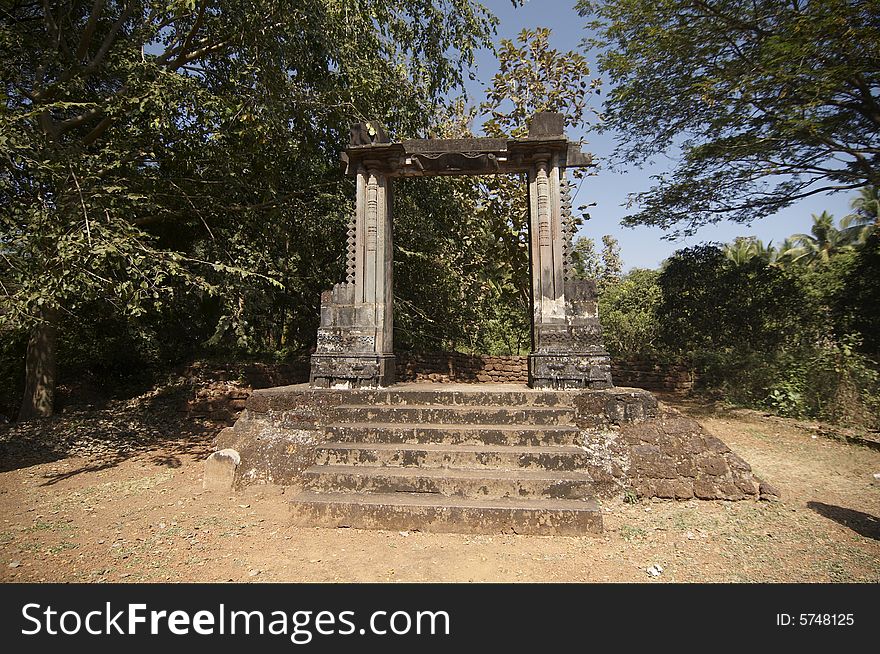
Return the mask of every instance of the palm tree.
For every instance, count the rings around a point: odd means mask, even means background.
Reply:
[[[880,222],[880,192],[877,187],[872,186],[868,186],[860,189],[860,196],[851,202],[851,208],[855,210],[855,214],[862,218],[865,225],[871,222],[877,223]]]
[[[807,252],[803,246],[798,245],[792,237],[785,239],[776,251],[773,263],[777,266],[784,266],[801,260]]]
[[[880,225],[880,194],[876,187],[869,186],[860,189],[860,196],[854,199],[850,205],[854,212],[844,217],[841,221],[841,230],[846,232],[854,243],[863,244],[868,238]]]
[[[833,215],[824,210],[821,215],[812,215],[813,223],[810,234],[796,234],[791,237],[792,241],[803,249],[802,253],[792,260],[804,262],[808,265],[815,265],[819,263],[827,263],[833,255],[853,248],[853,233],[847,233],[836,228]]]
[[[736,237],[733,243],[728,243],[723,246],[723,251],[726,258],[736,266],[740,266],[745,264],[755,258],[759,258],[768,263],[772,261],[775,257],[776,251],[772,245],[772,241],[765,247],[762,241],[755,237]]]

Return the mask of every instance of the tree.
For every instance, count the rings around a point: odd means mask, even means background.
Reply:
[[[800,247],[800,253],[791,259],[795,262],[800,262],[810,265],[827,264],[835,254],[852,249],[855,239],[859,236],[855,232],[837,229],[834,223],[834,216],[824,211],[819,215],[812,214],[813,223],[810,234],[794,234],[791,239]]]
[[[799,341],[808,342],[816,338],[815,322],[823,316],[816,316],[814,304],[807,301],[802,281],[797,271],[772,266],[756,256],[741,265],[734,265],[717,245],[702,245],[678,251],[665,262],[658,280],[662,299],[656,310],[660,320],[659,337],[669,353],[680,354],[697,351],[728,352],[768,352]]]
[[[736,237],[733,243],[724,244],[722,249],[727,260],[736,265],[743,265],[756,258],[768,263],[774,261],[777,257],[777,251],[773,248],[772,243],[765,246],[761,240],[754,237]]]
[[[460,86],[475,49],[487,44],[495,22],[482,6],[469,0],[428,3],[421,0],[301,2],[202,0],[72,0],[60,3],[14,0],[3,4],[0,28],[0,76],[4,82],[0,123],[0,251],[2,255],[0,325],[31,332],[22,418],[52,414],[57,329],[88,318],[87,308],[99,304],[136,319],[187,294],[214,295],[223,306],[219,329],[246,339],[254,298],[263,316],[287,313],[273,310],[279,288],[317,312],[317,290],[337,260],[351,189],[335,165],[352,117],[378,117],[400,134],[411,135],[427,127],[433,109],[447,92]],[[237,284],[244,276],[261,288],[262,295]]]
[[[618,161],[640,165],[658,154],[680,151],[679,164],[670,174],[660,174],[654,187],[633,197],[640,210],[626,217],[626,224],[648,224],[692,233],[699,226],[726,218],[748,223],[811,195],[880,185],[880,1],[869,0],[580,0],[577,6],[597,35],[586,43],[602,48],[600,66],[610,77],[611,89],[605,100],[605,128],[619,132]]]
[[[601,78],[589,79],[590,67],[583,55],[575,51],[561,52],[550,47],[551,30],[539,27],[533,30],[523,29],[515,41],[503,38],[498,49],[499,71],[493,78],[481,108],[490,115],[483,127],[489,137],[524,137],[528,130],[527,120],[536,112],[548,111],[564,113],[566,125],[576,129],[587,125],[587,113],[594,111],[589,103],[590,96],[601,88]]]
[[[601,287],[617,283],[621,279],[623,265],[620,255],[620,247],[617,239],[610,235],[602,235],[603,247],[601,253],[597,253],[594,239],[586,237],[579,237],[575,240],[572,253],[573,275],[575,279],[599,281]]]
[[[596,280],[600,277],[602,265],[598,254],[595,248],[595,241],[587,237],[578,237],[574,243],[572,252],[573,272],[573,278],[583,280]]]
[[[843,276],[838,285],[838,291],[831,300],[832,307],[838,332],[841,336],[857,334],[863,339],[863,349],[876,363],[880,358],[880,232],[874,231],[866,240],[863,246],[855,251],[851,265],[844,269]]]
[[[603,286],[599,295],[599,313],[601,317],[603,329],[603,342],[613,357],[630,357],[656,354],[660,324],[657,312],[661,303],[662,295],[658,282],[659,273],[655,270],[633,269],[616,283]]]
[[[453,272],[467,271],[477,276],[480,295],[485,302],[480,309],[481,317],[497,326],[495,340],[504,341],[504,350],[513,353],[529,341],[529,309],[531,281],[528,263],[528,231],[527,186],[519,176],[498,176],[474,180],[472,196],[480,199],[474,207],[469,202],[459,203],[462,214],[454,232],[466,225],[469,231],[457,239],[458,248],[474,254],[468,261],[452,267]],[[599,80],[590,80],[590,68],[584,57],[576,51],[560,51],[550,46],[550,29],[522,30],[515,40],[502,39],[497,51],[499,71],[493,78],[478,109],[489,117],[482,126],[486,135],[495,138],[520,137],[528,132],[527,119],[539,111],[556,111],[563,114],[567,126],[578,130],[587,124],[589,110],[589,94],[599,88]],[[459,102],[458,117],[449,121],[444,134],[459,137],[466,136],[464,128],[470,124],[470,115]],[[493,339],[473,339],[484,348]],[[462,286],[475,284],[462,279]],[[476,243],[480,248],[470,249]]]
[[[855,211],[841,219],[841,229],[846,232],[851,240],[864,245],[869,238],[880,226],[880,194],[877,187],[870,186],[860,189],[859,195],[851,203],[851,208]]]
[[[602,240],[603,244],[602,253],[602,266],[601,281],[606,285],[612,285],[619,282],[622,274],[623,264],[620,255],[620,247],[617,239],[610,235],[603,235]]]

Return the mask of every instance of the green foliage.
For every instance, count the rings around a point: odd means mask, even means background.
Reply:
[[[756,257],[740,265],[731,264],[720,247],[708,245],[678,251],[666,261],[658,282],[662,290],[662,301],[657,311],[661,318],[660,337],[671,351],[681,353],[698,350],[722,351],[735,349],[751,351],[769,351],[801,341],[814,340],[817,333],[816,308],[805,295],[804,285],[796,273],[769,265]]]
[[[675,154],[680,163],[671,174],[658,177],[655,187],[634,197],[641,209],[626,218],[625,223],[675,227],[686,233],[724,218],[746,223],[771,214],[807,195],[880,185],[876,156],[880,142],[880,38],[880,2],[876,0],[813,0],[806,2],[779,0],[580,0],[577,6],[599,36],[587,43],[601,48],[600,67],[609,77],[611,87],[604,106],[605,125],[622,135],[617,159],[630,165],[643,163],[660,153]]]
[[[634,269],[625,275],[618,283],[601,286],[599,297],[599,314],[602,322],[604,344],[614,358],[623,358],[645,356],[658,356],[660,324],[657,313],[662,301],[662,292],[658,282],[660,272],[644,269]]]
[[[505,220],[507,214],[503,210],[477,206],[478,195],[472,180],[465,178],[400,180],[395,189],[395,349],[421,351],[457,350],[503,354],[525,353],[529,347],[527,242],[522,240],[520,230],[512,229]]]
[[[663,293],[656,311],[659,327],[657,350],[688,359],[701,373],[701,384],[735,403],[769,409],[782,415],[815,418],[869,428],[880,424],[880,388],[876,358],[876,335],[880,321],[870,302],[876,297],[877,254],[868,247],[857,249],[833,249],[828,257],[812,266],[774,263],[760,256],[735,257],[747,242],[741,241],[725,249],[705,245],[677,252],[666,262],[657,282]],[[863,340],[860,329],[871,335]]]
[[[461,86],[476,49],[488,44],[496,19],[472,0],[363,2],[354,0],[296,2],[203,0],[172,4],[143,0],[125,3],[85,0],[60,3],[14,2],[4,4],[0,35],[0,253],[0,325],[17,334],[51,315],[59,315],[64,361],[73,364],[82,326],[103,324],[108,315],[162,342],[250,351],[305,348],[314,340],[320,293],[341,276],[341,247],[354,189],[335,165],[353,119],[380,118],[396,136],[413,136],[430,126],[432,116],[446,94]]]
[[[395,339],[397,349],[451,349],[499,354],[526,354],[530,345],[530,280],[528,257],[528,217],[526,185],[517,175],[500,177],[407,181],[395,184]],[[503,39],[497,52],[500,72],[494,77],[480,109],[491,116],[483,126],[488,137],[523,136],[527,131],[527,118],[537,111],[561,111],[569,125],[579,128],[585,124],[588,107],[585,89],[598,87],[598,81],[590,82],[588,64],[578,52],[561,52],[550,47],[550,30],[540,28],[521,32],[515,42]],[[434,136],[452,138],[470,137],[473,112],[461,98],[453,102],[430,130]]]
[[[618,282],[622,274],[623,263],[620,257],[620,247],[616,238],[610,235],[602,235],[602,241],[603,245],[601,253],[597,253],[594,239],[586,237],[578,237],[574,243],[572,255],[573,278],[578,279],[589,279],[596,280],[599,284],[600,290],[603,285],[612,285]]]
[[[863,338],[862,350],[875,359],[880,357],[880,233],[875,232],[867,241],[865,245],[832,269],[837,271],[836,291],[828,299],[837,334],[858,334]]]
[[[859,196],[854,199],[851,203],[851,207],[855,212],[846,218],[851,218],[851,223],[855,226],[870,226],[874,228],[880,223],[880,192],[877,187],[871,186],[860,189]],[[865,237],[859,240],[865,240],[875,229],[861,230]]]
[[[0,422],[12,419],[20,405],[23,387],[25,363],[23,353],[27,343],[27,333],[23,330],[6,330],[0,337],[0,417]]]
[[[587,113],[592,110],[589,104],[590,96],[601,89],[601,78],[589,79],[590,68],[583,55],[575,51],[561,52],[550,47],[550,29],[538,28],[533,30],[523,29],[514,41],[503,38],[498,49],[499,72],[494,76],[481,109],[491,116],[484,124],[486,135],[493,137],[525,137],[528,130],[527,119],[536,112],[548,111],[564,113],[566,126],[578,128],[588,123]]]
[[[772,245],[765,246],[761,240],[753,237],[738,237],[731,243],[723,245],[723,251],[726,258],[735,265],[743,265],[756,258],[768,263],[772,261],[776,258],[776,252]],[[791,251],[789,247],[786,251]]]

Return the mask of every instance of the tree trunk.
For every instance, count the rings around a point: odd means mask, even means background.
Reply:
[[[57,328],[52,320],[54,312],[44,311],[44,318],[50,319],[36,325],[31,331],[26,354],[25,389],[18,420],[25,421],[35,418],[49,417],[53,414],[55,393],[56,373],[56,352]]]

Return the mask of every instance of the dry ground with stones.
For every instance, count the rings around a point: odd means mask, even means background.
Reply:
[[[617,501],[605,504],[605,533],[599,536],[565,537],[437,534],[292,527],[285,502],[292,490],[273,486],[255,486],[235,494],[217,494],[202,490],[203,462],[221,425],[174,410],[180,398],[155,392],[126,401],[113,401],[101,408],[70,410],[47,422],[0,427],[0,580],[7,582],[334,581],[777,582],[880,582],[880,465],[877,442],[849,443],[812,426],[744,410],[730,410],[694,401],[669,401],[702,422],[783,494],[781,502]]]

